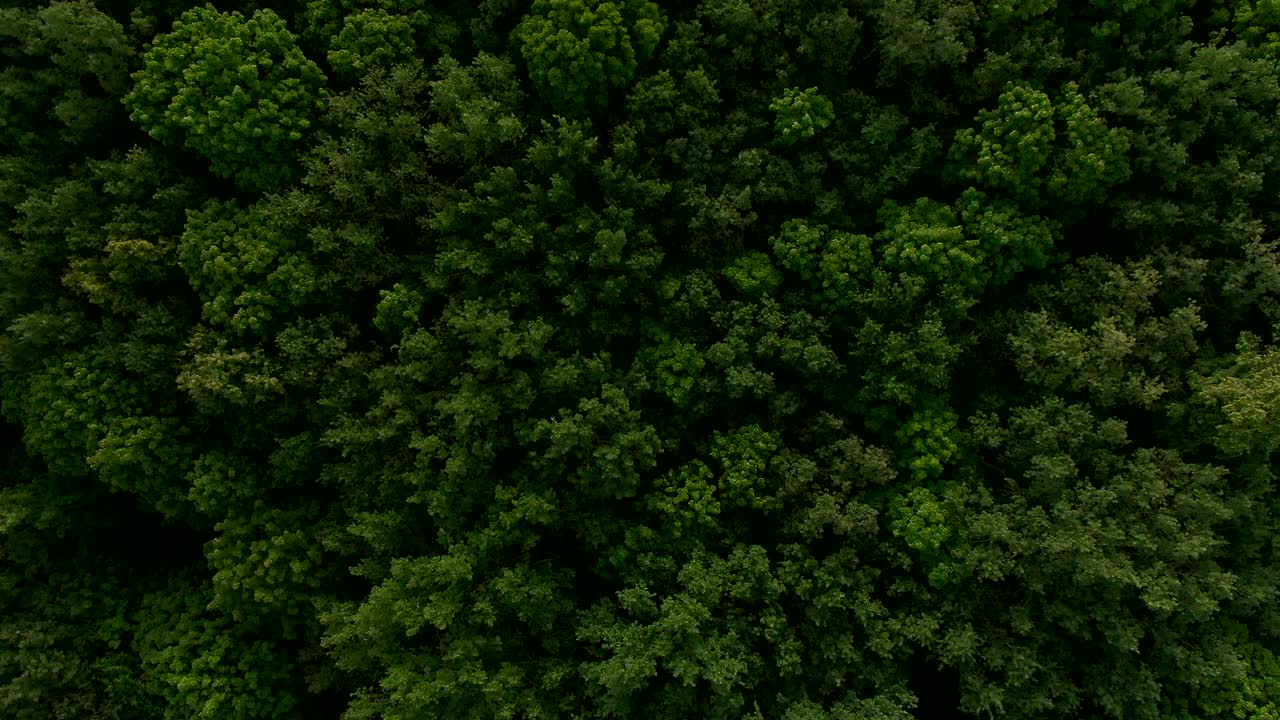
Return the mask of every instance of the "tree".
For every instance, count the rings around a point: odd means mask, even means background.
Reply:
[[[611,90],[625,88],[634,77],[637,67],[649,59],[657,45],[666,25],[659,7],[648,0],[535,0],[530,13],[514,31],[513,37],[519,44],[519,51],[528,65],[530,77],[542,96],[555,111],[580,114],[591,108],[607,105]]]
[[[180,144],[206,157],[214,174],[233,178],[246,190],[270,190],[293,177],[294,150],[312,124],[314,114],[320,110],[325,79],[318,67],[304,56],[281,18],[269,10],[257,11],[248,21],[238,11],[226,15],[206,6],[185,12],[169,33],[158,37],[144,55],[144,67],[134,75],[135,86],[124,99],[133,119],[154,138],[168,144]]]
[[[788,88],[781,97],[776,99],[769,108],[778,114],[775,130],[783,144],[791,145],[803,139],[813,137],[815,133],[829,125],[834,116],[834,108],[831,102],[817,93],[817,88],[810,88],[802,92],[797,88]]]
[[[367,3],[337,2],[310,2],[304,15],[305,25],[303,36],[328,49],[328,59],[337,79],[347,81],[358,79],[376,67],[390,67],[433,52],[444,51],[457,42],[460,32],[454,19],[426,8],[423,2],[405,2],[385,1],[366,8]]]

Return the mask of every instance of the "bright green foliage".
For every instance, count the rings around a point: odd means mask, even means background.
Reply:
[[[724,275],[738,291],[748,296],[757,296],[771,293],[777,289],[783,278],[781,273],[772,263],[768,255],[759,251],[748,251],[735,260],[733,264],[724,270]]]
[[[894,498],[890,503],[889,526],[894,536],[900,538],[918,555],[932,587],[939,588],[964,579],[965,571],[960,565],[949,562],[949,556],[943,546],[953,540],[957,534],[949,524],[953,519],[948,517],[948,511],[933,492],[923,487],[916,487],[905,495]]]
[[[215,412],[227,406],[260,406],[270,401],[279,399],[284,393],[283,370],[278,361],[266,354],[261,348],[245,349],[230,342],[227,338],[203,328],[193,332],[189,345],[191,359],[176,377],[176,385],[205,411]]]
[[[344,17],[341,31],[332,41],[333,48],[328,55],[329,62],[338,78],[347,79],[358,77],[372,66],[396,64],[412,58],[416,49],[413,36],[414,30],[407,17],[392,15],[381,9],[366,9]]]
[[[397,283],[389,290],[380,290],[379,294],[381,298],[373,322],[376,327],[386,333],[398,337],[407,329],[411,329],[418,325],[419,315],[424,299],[421,293],[402,283]]]
[[[458,40],[459,31],[455,22],[446,16],[429,11],[423,2],[383,0],[379,2],[310,2],[304,17],[306,24],[305,37],[317,38],[319,44],[328,47],[328,60],[338,80],[349,81],[358,80],[376,67],[386,68],[411,61],[433,52],[447,49]],[[340,16],[338,10],[346,12]]]
[[[546,101],[558,112],[581,113],[590,108],[607,104],[611,90],[623,88],[633,80],[637,67],[652,55],[667,24],[658,6],[646,0],[535,0],[530,13],[512,33],[528,66],[530,79]]]
[[[203,317],[211,325],[228,328],[236,333],[263,333],[275,323],[308,300],[312,294],[321,288],[322,278],[303,254],[292,252],[299,244],[298,232],[288,217],[276,212],[271,204],[263,203],[242,211],[235,203],[210,201],[205,207],[190,212],[187,226],[179,245],[179,262],[203,302]]]
[[[1130,178],[1129,139],[1124,131],[1108,127],[1084,98],[1075,82],[1066,82],[1055,105],[1045,93],[1030,86],[1011,82],[1000,96],[997,109],[980,113],[981,131],[960,130],[951,151],[951,173],[962,180],[976,181],[985,189],[997,191],[1026,209],[1036,211],[1049,199],[1076,210],[1059,212],[1075,222],[1082,214],[1081,208],[1105,199],[1107,189]]]
[[[761,546],[741,543],[721,554],[699,551],[690,554],[658,588],[646,581],[632,584],[583,613],[576,637],[603,650],[582,667],[586,678],[606,711],[672,718],[704,704],[712,716],[738,717],[748,710],[768,708],[779,717],[830,717],[819,708],[830,706],[835,717],[911,717],[903,709],[914,706],[915,696],[899,686],[888,690],[876,684],[888,681],[893,642],[885,607],[870,597],[874,577],[858,570],[858,558],[850,548],[817,559],[797,544],[772,552]],[[812,663],[828,662],[825,672],[811,674]],[[917,629],[906,623],[896,627],[899,634],[914,633]],[[677,679],[676,684],[662,680],[668,673]]]
[[[90,458],[99,452],[99,446],[113,429],[113,424],[133,415],[140,415],[144,410],[145,395],[135,381],[123,375],[102,360],[85,354],[51,358],[46,369],[34,378],[22,401],[21,410],[26,430],[24,439],[29,450],[43,457],[52,472],[83,476],[89,471]]]
[[[259,499],[253,505],[237,508],[214,528],[221,534],[206,545],[205,551],[212,577],[214,596],[208,608],[221,610],[239,621],[264,616],[276,618],[287,627],[297,625],[310,609],[311,599],[321,586],[325,577],[323,551],[316,539],[314,518],[306,510],[292,511],[269,508]]]
[[[421,52],[447,48],[458,39],[459,29],[455,18],[435,11],[427,0],[309,0],[300,16],[301,35],[321,50],[341,51],[361,47],[360,56],[367,52],[377,53],[380,58],[391,58],[395,55],[381,55],[371,41],[380,33],[389,32],[391,36],[400,36],[401,28],[408,28],[413,46]],[[339,40],[345,32],[348,39]],[[366,65],[365,70],[371,69],[372,65]]]
[[[902,538],[915,550],[926,553],[937,552],[943,542],[952,537],[952,532],[945,524],[946,517],[941,505],[927,488],[919,487],[914,489],[898,502],[893,509],[892,514],[895,518],[890,525],[895,535]]]
[[[749,425],[725,434],[715,431],[710,455],[721,463],[722,473],[718,485],[727,507],[740,506],[758,508],[762,507],[762,497],[766,492],[766,472],[770,458],[782,445],[778,436],[765,431],[757,425]]]
[[[281,644],[240,626],[229,617],[206,610],[211,595],[207,587],[193,587],[176,581],[173,586],[145,598],[136,621],[143,630],[133,642],[144,666],[158,682],[167,705],[162,717],[168,720],[196,718],[210,720],[232,717],[262,717],[285,718],[297,717],[296,674],[287,652]]]
[[[817,132],[829,126],[835,117],[834,106],[830,100],[819,94],[816,86],[802,91],[798,88],[788,88],[768,106],[777,116],[775,131],[778,141],[785,145],[793,145],[802,140],[814,137]]]
[[[901,448],[914,481],[920,481],[930,477],[936,477],[942,473],[944,465],[958,451],[956,427],[958,419],[952,410],[927,407],[913,414],[912,418],[895,431],[895,438]]]
[[[372,662],[390,666],[382,692],[355,698],[347,714],[353,717],[409,718],[442,712],[452,717],[478,718],[491,711],[506,716],[546,717],[569,700],[562,693],[574,684],[564,661],[524,659],[512,654],[523,647],[528,632],[540,632],[554,649],[572,638],[572,628],[554,627],[564,621],[566,574],[540,564],[518,561],[495,568],[477,554],[484,551],[482,539],[479,544],[458,544],[446,555],[395,559],[385,579],[369,593],[368,600],[356,610],[343,604],[325,603],[324,621],[334,627],[325,644],[337,648],[358,667]],[[412,644],[420,634],[444,644],[444,652],[424,651],[405,652],[400,646],[407,638]],[[480,643],[475,640],[500,624],[506,631]],[[525,678],[546,689],[546,693],[526,691]]]
[[[260,496],[262,479],[260,474],[236,462],[235,457],[224,451],[215,450],[205,453],[195,460],[187,479],[189,487],[189,498],[198,510],[210,517],[220,520],[229,516],[239,507],[249,505]]]
[[[777,301],[765,297],[758,303],[731,303],[727,309],[712,313],[710,318],[716,327],[715,340],[703,354],[714,370],[707,374],[714,387],[734,399],[746,396],[764,400],[772,395],[776,386],[775,371],[795,373],[813,384],[845,372],[836,355],[824,338],[827,326],[802,309],[785,314]],[[786,403],[796,403],[798,398],[788,397]]]
[[[1120,130],[1108,128],[1080,94],[1076,83],[1070,82],[1063,86],[1063,96],[1055,107],[1055,112],[1067,144],[1066,149],[1057,156],[1047,184],[1047,189],[1051,197],[1074,206],[1082,206],[1104,199],[1107,188],[1128,179],[1130,171],[1127,155],[1130,145],[1128,138]]]
[[[84,294],[93,303],[118,313],[131,313],[145,310],[145,305],[139,302],[144,285],[164,279],[173,262],[174,244],[137,239],[108,241],[100,257],[71,258],[69,271],[63,277],[64,284]]]
[[[738,547],[727,559],[699,552],[679,569],[679,591],[662,599],[660,606],[645,586],[632,587],[618,593],[618,602],[604,601],[586,613],[576,635],[579,639],[606,647],[610,656],[584,666],[586,680],[602,690],[604,707],[619,710],[628,705],[626,698],[659,677],[659,666],[687,688],[696,688],[719,699],[718,705],[739,710],[744,703],[742,690],[751,687],[761,659],[752,649],[747,629],[717,627],[725,606],[736,602],[754,606],[773,604],[783,589],[772,575],[769,558],[762,547]],[[692,699],[673,689],[661,690],[655,711],[665,714],[676,712]]]
[[[1037,205],[1042,184],[1041,169],[1048,164],[1057,134],[1054,127],[1054,109],[1048,95],[1027,85],[1011,82],[1000,96],[996,110],[984,110],[975,120],[982,123],[978,132],[966,128],[956,134],[952,152],[954,161],[966,163],[956,171],[960,178],[979,182],[985,187],[1000,191],[1008,197],[1028,207]]]
[[[782,224],[781,233],[769,239],[775,255],[783,267],[799,275],[800,279],[813,288],[812,299],[829,307],[846,307],[855,303],[860,290],[871,281],[871,274],[875,266],[871,238],[863,235],[832,230],[825,225],[808,223],[802,220],[790,220]]]
[[[1236,353],[1229,364],[1207,376],[1193,376],[1191,383],[1195,393],[1193,401],[1197,406],[1219,407],[1227,422],[1217,424],[1213,443],[1229,456],[1258,453],[1265,457],[1280,449],[1280,415],[1276,414],[1280,398],[1280,353],[1273,347],[1263,347],[1258,337],[1249,333],[1242,333],[1237,344]]]
[[[158,38],[144,56],[144,68],[134,75],[135,86],[125,99],[133,118],[154,138],[169,144],[180,144],[206,157],[214,174],[234,178],[241,187],[250,190],[272,189],[291,178],[294,152],[321,105],[321,89],[326,80],[316,65],[304,56],[281,18],[269,10],[258,11],[247,21],[238,11],[227,15],[208,6],[187,11],[169,33]]]
[[[549,447],[543,455],[548,460],[566,457],[575,458],[583,467],[570,477],[571,482],[582,485],[582,491],[598,497],[628,497],[634,494],[644,471],[656,466],[656,457],[661,450],[661,442],[654,428],[644,423],[642,414],[633,407],[620,387],[612,384],[602,384],[598,393],[590,393],[574,404],[576,408],[561,408],[559,419],[539,421],[532,433],[533,439],[549,441]],[[602,446],[596,441],[606,441]]]
[[[808,281],[816,277],[823,244],[823,228],[819,226],[812,226],[802,220],[789,220],[782,225],[781,232],[770,239],[775,254],[783,267],[801,275],[801,279]]]
[[[711,526],[721,511],[721,503],[717,497],[714,475],[704,462],[695,461],[657,480],[655,485],[656,493],[649,496],[649,504],[656,511],[667,515],[677,536],[699,526]]]
[[[1265,54],[1274,57],[1280,56],[1280,4],[1274,0],[1236,0],[1233,10],[1234,29],[1237,35]]]
[[[970,187],[961,196],[957,205],[967,235],[977,239],[986,265],[991,271],[990,286],[997,287],[1008,284],[1024,269],[1044,269],[1056,260],[1066,259],[1051,252],[1061,233],[1061,223],[1038,215],[1030,216],[1008,201],[992,200],[987,194]]]
[[[978,241],[967,236],[953,209],[928,198],[921,198],[908,207],[887,200],[877,216],[886,227],[876,238],[882,244],[883,263],[890,268],[919,275],[932,282],[958,285],[970,290],[979,290],[986,282]]]
[[[431,83],[431,108],[440,120],[426,128],[425,138],[432,156],[468,169],[479,161],[492,157],[512,148],[515,142],[526,135],[526,128],[516,113],[524,98],[518,82],[516,68],[506,59],[481,53],[468,68],[461,66],[451,58],[445,58],[434,68],[440,79]]]
[[[838,307],[854,303],[855,291],[867,284],[874,264],[871,238],[865,235],[834,231],[829,235],[826,247],[821,258],[818,275],[822,284],[822,301]]]
[[[678,407],[687,406],[698,375],[705,365],[705,360],[695,345],[673,340],[668,340],[662,344],[648,348],[640,353],[639,359],[653,367],[655,374],[654,381],[656,390],[666,396]]]
[[[151,507],[171,517],[188,512],[185,481],[191,462],[191,445],[188,431],[176,419],[143,416],[113,419],[107,426],[106,433],[98,443],[97,451],[87,458],[89,465],[98,472],[99,479],[118,491],[135,493]]]

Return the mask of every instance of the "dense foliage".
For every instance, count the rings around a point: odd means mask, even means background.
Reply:
[[[0,6],[0,709],[5,718],[164,718],[885,720],[958,717],[1147,720],[1277,720],[1280,704],[1280,316],[1280,4],[1273,0],[701,0],[307,0],[196,6],[191,0],[10,2]]]

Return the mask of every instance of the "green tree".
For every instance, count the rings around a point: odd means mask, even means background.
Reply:
[[[170,33],[159,36],[143,56],[144,67],[134,75],[135,85],[125,99],[132,118],[153,137],[165,143],[182,145],[206,157],[214,174],[233,178],[247,190],[273,189],[292,178],[296,150],[321,107],[325,78],[317,66],[303,55],[282,19],[270,10],[259,10],[247,21],[239,12],[225,14],[207,6],[186,11]]]
[[[774,100],[770,105],[770,110],[778,114],[775,130],[780,142],[786,145],[792,145],[801,140],[814,137],[815,133],[827,127],[834,118],[834,106],[829,100],[818,94],[816,87],[801,91],[797,88],[788,88],[781,97]]]
[[[1048,95],[1027,85],[1011,83],[1000,96],[998,109],[983,112],[977,119],[982,123],[980,132],[966,129],[956,134],[951,156],[961,163],[956,171],[961,179],[981,181],[985,186],[1003,191],[1012,199],[1033,209],[1039,204],[1040,170],[1048,164],[1057,134],[1053,123],[1054,108]]]
[[[637,67],[650,58],[667,24],[658,6],[646,0],[536,0],[527,16],[512,34],[529,69],[530,78],[548,104],[558,112],[579,113],[607,104],[611,90],[625,88],[634,78]]]
[[[1028,215],[1011,202],[991,199],[989,195],[970,187],[961,196],[956,204],[967,235],[976,239],[984,263],[991,271],[990,286],[999,287],[1012,282],[1017,275],[1025,270],[1043,270],[1052,263],[1064,261],[1069,256],[1051,252],[1062,235],[1062,223],[1039,215]]]
[[[481,53],[469,67],[463,67],[451,58],[443,59],[434,70],[440,78],[432,83],[431,109],[438,121],[426,127],[425,139],[432,155],[440,160],[468,169],[513,147],[529,131],[518,114],[525,97],[518,84],[516,67],[504,59]]]
[[[885,228],[877,238],[883,245],[883,263],[894,270],[916,274],[932,282],[954,284],[978,294],[988,279],[982,268],[983,260],[977,241],[966,234],[953,209],[928,198],[920,198],[911,206],[903,207],[892,201],[886,201],[879,214]]]
[[[358,79],[375,67],[390,67],[430,53],[447,51],[458,39],[460,31],[453,19],[444,14],[430,11],[422,2],[351,3],[349,2],[309,2],[304,18],[307,24],[304,37],[317,38],[320,45],[329,47],[327,57],[337,79],[347,81]]]
[[[187,228],[178,246],[178,261],[203,303],[202,317],[213,327],[225,328],[238,335],[265,334],[282,319],[307,303],[313,295],[324,288],[325,279],[298,249],[297,219],[273,211],[279,204],[266,203],[253,206],[245,213],[233,202],[210,201],[205,207],[190,211]]]
[[[1273,0],[1239,0],[1234,9],[1234,26],[1236,34],[1247,41],[1262,53],[1273,56],[1280,52],[1280,6]]]
[[[139,629],[132,645],[166,703],[162,718],[202,718],[267,716],[284,718],[300,716],[297,710],[301,688],[287,652],[280,641],[237,625],[229,616],[206,609],[212,595],[208,587],[174,577],[169,586],[143,598],[135,620]]]
[[[362,10],[343,19],[342,31],[332,40],[333,49],[329,51],[328,60],[338,79],[351,79],[359,76],[373,66],[398,64],[412,57],[417,49],[413,38],[414,28],[406,17],[394,16],[379,8]]]

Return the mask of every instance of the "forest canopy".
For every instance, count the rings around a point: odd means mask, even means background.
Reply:
[[[925,720],[946,719],[1278,720],[1280,706],[1280,234],[1280,3],[1276,0],[482,0],[289,0],[207,4],[178,0],[5,0],[0,13],[0,717],[19,719]]]

